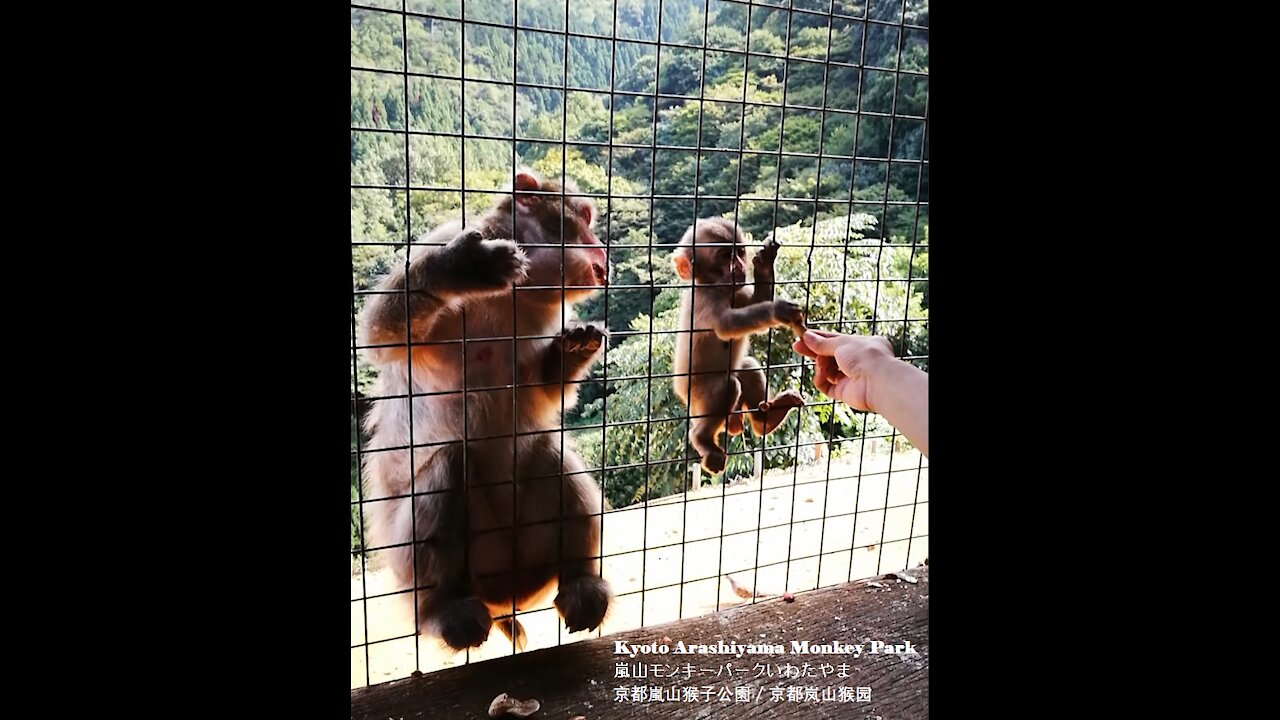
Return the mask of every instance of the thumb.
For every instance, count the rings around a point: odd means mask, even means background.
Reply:
[[[804,343],[810,348],[824,355],[834,355],[838,344],[838,337],[823,337],[811,330],[807,330],[803,336]]]

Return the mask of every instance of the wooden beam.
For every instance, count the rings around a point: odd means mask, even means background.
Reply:
[[[928,717],[928,567],[910,570],[914,584],[889,575],[799,594],[792,603],[776,597],[730,608],[714,614],[469,665],[351,691],[353,720],[376,720],[420,718],[486,718],[490,702],[502,692],[521,699],[536,698],[542,707],[533,717],[566,720],[582,715],[588,720],[650,718],[816,718],[880,717],[897,720]],[[783,646],[783,653],[733,655],[615,654],[615,640],[634,644],[663,643],[669,644],[753,643]],[[696,701],[617,701],[615,687],[638,686],[716,688],[709,701],[701,693]],[[808,640],[810,644],[862,644],[862,654],[799,654],[791,643]],[[675,677],[615,678],[619,663],[627,665],[631,675],[638,663],[679,669]],[[815,688],[820,700],[773,700],[773,688]],[[822,700],[823,696],[839,698],[840,688],[870,688],[870,702]],[[909,642],[916,653],[869,654],[871,641],[900,645]],[[737,687],[750,687],[751,702],[722,702],[717,698],[722,687],[732,695]],[[805,677],[781,677],[788,664]],[[693,677],[686,677],[686,665],[692,666]]]

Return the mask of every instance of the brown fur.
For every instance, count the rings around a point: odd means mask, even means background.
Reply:
[[[439,636],[453,649],[478,646],[487,638],[494,618],[519,647],[524,645],[523,631],[510,614],[538,603],[559,583],[555,603],[571,631],[598,627],[612,597],[607,583],[597,575],[602,492],[560,428],[561,412],[577,403],[577,380],[585,379],[607,336],[602,326],[573,322],[573,305],[607,282],[607,255],[591,230],[596,210],[588,199],[532,194],[536,190],[560,193],[560,186],[523,170],[517,176],[513,196],[506,196],[465,230],[455,221],[433,230],[404,267],[391,271],[377,289],[396,291],[371,297],[361,316],[360,341],[380,371],[376,396],[397,396],[376,401],[365,425],[371,436],[363,470],[369,500],[364,509],[371,549],[377,546],[404,588],[413,587],[424,632]],[[411,346],[406,343],[461,340],[468,342]]]
[[[773,431],[804,399],[792,390],[766,400],[766,377],[757,360],[747,356],[750,336],[776,326],[791,327],[800,335],[805,325],[801,308],[786,300],[774,300],[774,262],[779,245],[772,240],[753,257],[753,287],[746,286],[744,239],[740,230],[723,218],[698,220],[684,235],[672,258],[679,277],[693,284],[683,294],[674,361],[674,391],[690,407],[691,421],[689,439],[701,457],[703,468],[713,475],[723,471],[728,457],[717,444],[719,433],[740,434],[744,428],[739,409],[746,409],[753,432],[760,437]]]

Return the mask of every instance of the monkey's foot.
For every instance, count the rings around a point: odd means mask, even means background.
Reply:
[[[513,641],[517,650],[523,651],[527,644],[527,635],[520,622],[515,618],[511,616],[503,616],[495,620],[495,623],[501,631],[509,640]]]
[[[709,474],[716,475],[724,471],[727,461],[727,455],[722,451],[716,451],[705,455],[702,459],[702,466]]]
[[[753,413],[752,420],[753,432],[759,436],[766,435],[774,431],[787,417],[793,408],[804,406],[804,398],[796,391],[790,390],[777,395],[774,399],[759,402],[758,413]]]
[[[568,631],[593,630],[599,626],[607,611],[612,595],[607,581],[597,576],[582,576],[562,583],[554,603],[565,622]]]
[[[458,599],[446,604],[440,609],[436,620],[441,638],[448,646],[457,651],[480,646],[488,638],[493,622],[487,607],[478,597],[473,596]]]

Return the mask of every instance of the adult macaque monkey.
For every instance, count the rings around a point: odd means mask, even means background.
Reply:
[[[715,442],[722,431],[735,436],[744,430],[739,408],[746,409],[753,432],[760,437],[771,432],[786,419],[793,408],[805,404],[801,395],[791,390],[767,400],[766,375],[757,361],[747,355],[750,336],[776,326],[791,327],[799,337],[804,331],[804,313],[799,306],[784,300],[774,300],[774,264],[779,244],[771,239],[753,258],[753,287],[746,287],[745,248],[742,232],[731,222],[720,217],[698,220],[684,235],[673,255],[674,268],[681,279],[693,282],[683,295],[674,358],[674,391],[690,408],[691,422],[689,440],[701,457],[702,467],[714,475],[724,470],[728,456]]]
[[[571,632],[599,627],[612,597],[608,583],[598,576],[601,491],[561,429],[561,410],[577,403],[577,380],[585,379],[607,336],[603,326],[572,322],[572,305],[607,284],[607,253],[592,231],[596,208],[568,181],[564,187],[524,170],[516,173],[513,190],[464,230],[456,220],[433,230],[408,261],[385,278],[361,314],[360,339],[380,371],[374,404],[365,424],[371,436],[363,472],[371,498],[389,498],[365,504],[370,547],[391,546],[381,552],[403,587],[413,586],[423,633],[436,635],[456,651],[484,643],[496,616],[506,636],[523,649],[526,635],[512,613],[538,604],[558,585],[554,603]]]

